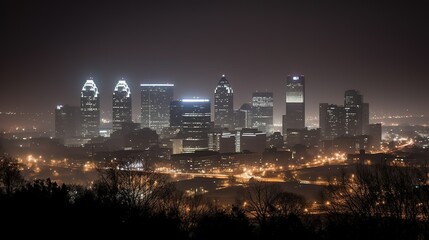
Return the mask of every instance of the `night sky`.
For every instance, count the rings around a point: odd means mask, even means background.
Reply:
[[[400,3],[368,3],[345,1],[332,2],[324,1],[227,1],[148,1],[134,2],[118,1],[112,4],[105,1],[19,1],[5,0],[0,3],[0,25],[1,29],[0,48],[0,111],[28,111],[32,112],[53,110],[57,103],[78,105],[81,87],[89,76],[93,76],[100,90],[103,110],[110,110],[113,87],[119,78],[125,77],[132,86],[134,116],[139,114],[140,98],[139,83],[166,82],[176,84],[175,98],[197,96],[213,98],[213,91],[222,74],[226,75],[235,92],[235,108],[250,100],[252,92],[258,90],[274,91],[275,105],[275,121],[279,123],[281,115],[285,113],[285,81],[288,74],[298,73],[306,75],[306,101],[307,115],[317,116],[319,102],[342,104],[344,91],[348,89],[359,89],[370,106],[371,113],[393,113],[404,114],[407,108],[410,113],[429,114],[429,9],[423,6],[426,1],[404,1]]]

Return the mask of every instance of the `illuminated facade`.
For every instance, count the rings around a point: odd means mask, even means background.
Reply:
[[[125,80],[121,78],[118,82],[114,89],[113,96],[113,105],[112,103],[113,109],[112,115],[113,121],[113,131],[120,130],[122,129],[122,124],[126,122],[132,122],[132,109],[131,92],[129,87]]]
[[[173,100],[174,88],[174,84],[141,84],[141,127],[143,128],[147,127],[156,130],[159,134],[163,128],[170,126],[170,104]]]
[[[222,77],[218,83],[217,87],[215,88],[214,95],[214,118],[215,126],[218,126],[222,128],[232,128],[233,126],[234,111],[233,108],[233,90],[228,81],[223,74]]]
[[[345,135],[350,136],[356,136],[366,134],[370,131],[368,129],[369,127],[369,104],[363,102],[363,96],[356,90],[346,90],[344,98],[345,120]]]
[[[211,105],[209,99],[181,99],[181,112],[183,140],[183,153],[191,153],[197,151],[204,150],[208,150],[208,133],[211,127]]]
[[[252,96],[252,128],[256,128],[260,131],[267,133],[273,133],[273,92],[254,92]]]
[[[221,153],[248,152],[254,152],[261,153],[265,150],[266,146],[266,133],[261,132],[256,129],[248,128],[233,131],[219,132],[216,134],[218,143],[216,148],[209,150],[218,151]]]
[[[344,106],[340,106],[331,104],[323,103],[319,104],[319,125],[321,129],[321,134],[324,139],[332,140],[333,139],[342,136],[356,136],[367,135],[369,132],[369,103],[363,103],[363,97],[357,90],[349,90],[345,92],[344,102]]]
[[[92,77],[88,80],[86,80],[81,92],[80,106],[81,116],[81,123],[82,137],[89,138],[95,137],[99,136],[100,116],[100,105],[99,92],[97,87]]]
[[[286,81],[286,114],[283,119],[283,134],[285,135],[288,129],[300,129],[305,127],[305,79],[303,75],[297,76],[299,75],[288,75]]]
[[[323,139],[331,140],[344,135],[345,133],[345,112],[344,107],[332,104],[324,103],[319,104],[319,125]]]

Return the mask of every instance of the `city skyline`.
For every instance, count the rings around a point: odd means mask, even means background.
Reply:
[[[356,89],[363,93],[371,106],[371,113],[424,114],[429,116],[425,91],[429,86],[425,79],[429,74],[425,59],[429,51],[426,15],[418,3],[411,5],[393,3],[386,6],[380,3],[363,6],[357,4],[327,3],[292,3],[270,2],[262,5],[256,2],[171,3],[151,3],[131,7],[114,3],[104,4],[76,2],[63,5],[59,3],[31,3],[25,7],[12,2],[2,3],[2,16],[5,20],[5,33],[2,39],[2,68],[0,78],[8,80],[8,88],[0,89],[0,111],[51,111],[59,103],[77,105],[80,98],[75,94],[89,75],[93,76],[100,88],[101,112],[108,112],[113,107],[109,96],[117,78],[123,77],[127,79],[131,89],[138,89],[139,84],[147,82],[167,82],[176,84],[175,98],[198,96],[212,98],[212,92],[220,75],[225,74],[234,89],[234,110],[251,100],[252,91],[274,91],[274,121],[280,123],[285,107],[283,96],[285,90],[284,81],[289,74],[304,74],[306,78],[306,116],[317,116],[319,102],[339,103],[342,99],[339,93],[349,89]],[[133,112],[138,112],[139,93],[133,92]],[[48,95],[40,96],[47,87],[57,89]],[[90,20],[84,16],[90,16],[97,11],[97,19]],[[197,13],[199,21],[195,21],[191,13]],[[17,95],[26,97],[13,98]]]
[[[161,239],[318,239],[322,240],[357,239],[429,239],[429,80],[429,16],[426,1],[403,2],[238,0],[161,0],[151,1],[85,0],[38,1],[6,0],[0,2],[0,78],[3,84],[0,90],[0,207],[7,236],[15,229],[24,226],[35,239],[53,233],[45,228],[66,230],[70,236],[95,233],[99,236],[138,236]]]

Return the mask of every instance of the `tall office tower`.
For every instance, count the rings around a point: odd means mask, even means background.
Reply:
[[[305,79],[303,75],[297,76],[299,75],[288,75],[286,81],[286,114],[283,120],[283,134],[286,134],[286,129],[300,129],[305,127]]]
[[[233,128],[233,117],[234,113],[233,108],[233,90],[228,81],[223,74],[222,77],[218,83],[217,87],[215,88],[214,95],[214,120],[215,126],[218,126],[222,128]]]
[[[113,96],[113,117],[112,115],[113,121],[113,131],[121,130],[123,123],[130,122],[132,121],[132,107],[131,92],[129,87],[125,80],[121,78],[118,82],[114,89]]]
[[[240,109],[234,111],[234,127],[235,129],[250,128],[252,127],[252,123],[251,112],[252,108],[250,104],[246,103],[240,107]]]
[[[363,97],[358,91],[354,90],[346,90],[344,99],[345,121],[345,135],[350,136],[354,136],[366,134],[369,130],[368,131],[369,119],[369,103],[363,103]]]
[[[319,104],[319,126],[321,130],[321,134],[323,139],[327,139],[331,140],[337,137],[339,137],[345,134],[345,114],[344,107],[332,104],[324,103]]]
[[[252,96],[252,127],[266,133],[273,133],[273,92],[254,92]]]
[[[191,153],[200,150],[208,150],[208,133],[211,128],[211,107],[209,99],[200,99],[195,98],[191,99],[181,99],[182,107],[182,122],[183,144],[183,153]]]
[[[75,137],[80,136],[80,108],[76,106],[62,105],[57,105],[55,112],[55,137],[60,139],[71,138]]]
[[[174,89],[174,84],[141,84],[141,127],[143,128],[147,127],[156,130],[159,134],[163,128],[170,126],[170,104],[173,99]]]
[[[90,138],[99,136],[100,116],[100,105],[99,92],[97,87],[92,77],[86,81],[82,89],[81,94],[80,104],[81,118],[81,124],[82,136],[86,138]]]
[[[170,102],[170,127],[179,128],[183,127],[182,126],[182,114],[183,108],[182,101],[180,100],[175,100]]]

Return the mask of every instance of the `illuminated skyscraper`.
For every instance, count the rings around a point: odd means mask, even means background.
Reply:
[[[113,105],[112,103],[113,109],[112,115],[113,121],[113,131],[120,130],[122,129],[122,124],[126,122],[132,122],[131,93],[130,88],[124,79],[120,79],[114,89],[113,96]]]
[[[200,150],[208,150],[208,133],[211,127],[211,107],[209,99],[198,99],[195,98],[191,99],[182,99],[181,102],[182,122],[183,144],[183,153],[191,153]]]
[[[345,133],[345,112],[344,107],[332,104],[324,103],[320,103],[319,108],[319,125],[323,139],[327,139],[331,140],[344,135]]]
[[[233,108],[233,90],[228,81],[223,74],[222,77],[218,83],[217,87],[215,88],[214,95],[214,118],[215,126],[218,126],[222,128],[232,128],[233,126],[234,111]]]
[[[286,81],[286,114],[283,120],[283,134],[286,134],[286,129],[301,129],[305,127],[305,79],[303,75],[297,76],[299,75],[288,75]]]
[[[345,135],[352,136],[362,135],[368,133],[369,123],[369,104],[363,102],[363,96],[356,90],[346,90],[344,99],[345,117],[345,128],[346,132]]]
[[[173,99],[174,89],[174,84],[141,84],[141,127],[143,128],[147,127],[156,130],[159,134],[163,128],[170,126],[170,104]]]
[[[267,133],[272,133],[273,129],[273,92],[254,92],[252,96],[252,122],[253,128],[256,128],[261,131]]]
[[[319,107],[319,125],[321,129],[321,134],[324,139],[333,139],[342,136],[357,136],[364,135],[369,133],[369,103],[363,103],[363,97],[357,90],[347,90],[345,93],[344,102],[344,106],[332,105],[334,104],[321,103]]]
[[[88,80],[86,80],[81,92],[80,106],[81,116],[81,128],[83,137],[88,138],[96,137],[99,135],[100,115],[100,105],[99,92],[97,87],[92,77]]]

